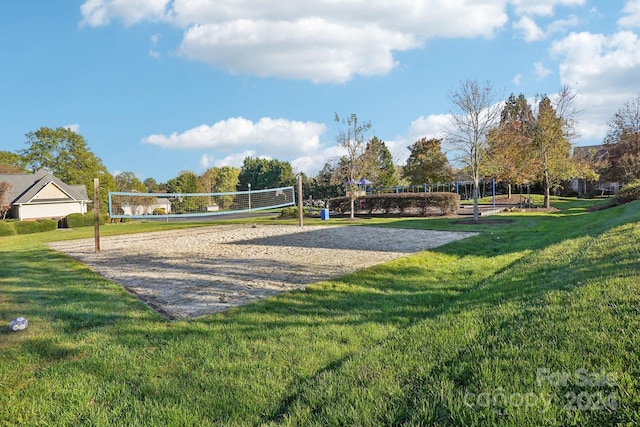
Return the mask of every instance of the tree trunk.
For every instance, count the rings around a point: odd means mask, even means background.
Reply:
[[[508,192],[508,198],[510,201],[512,194],[512,187],[511,183],[509,183],[507,184]]]
[[[544,173],[544,203],[543,207],[546,208],[550,208],[550,182],[548,170],[545,170]]]
[[[479,219],[479,208],[478,204],[479,188],[478,190],[479,185],[479,181],[478,179],[474,179],[473,192],[473,221],[478,223]]]
[[[355,200],[352,196],[350,199],[350,217],[351,219],[355,219]]]

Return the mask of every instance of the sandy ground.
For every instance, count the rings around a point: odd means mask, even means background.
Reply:
[[[108,237],[101,238],[101,252],[96,255],[94,240],[88,239],[50,243],[52,248],[83,262],[99,274],[122,285],[154,309],[171,319],[193,318],[224,310],[230,307],[248,303],[281,292],[299,288],[307,284],[330,279],[374,265],[467,237],[473,233],[344,226],[308,226],[302,227],[279,225],[231,225]]]

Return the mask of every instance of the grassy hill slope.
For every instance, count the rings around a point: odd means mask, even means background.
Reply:
[[[45,248],[43,241],[61,238],[60,232],[0,238],[0,319],[7,322],[16,315],[27,315],[32,325],[23,333],[0,332],[0,425],[515,425],[603,425],[640,423],[640,202],[596,212],[585,211],[589,203],[557,198],[558,213],[521,213],[498,217],[510,222],[469,225],[450,219],[371,220],[381,226],[481,231],[478,236],[404,258],[255,304],[191,321],[167,322],[115,284],[103,279],[82,265]],[[88,234],[81,230],[64,235],[64,239]]]

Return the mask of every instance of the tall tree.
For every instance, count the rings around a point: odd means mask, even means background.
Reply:
[[[114,178],[116,186],[116,191],[125,192],[138,192],[143,193],[147,192],[147,187],[138,179],[134,173],[129,171],[124,171],[126,172],[121,172],[115,175]]]
[[[207,169],[199,178],[200,185],[205,191],[210,193],[235,192],[238,186],[239,180],[240,169],[235,167],[227,166],[215,167]],[[229,208],[233,202],[233,196],[229,195],[222,196],[219,196],[217,203],[224,209]]]
[[[335,174],[335,167],[330,163],[325,163],[324,167],[319,172],[316,177],[312,179],[310,193],[314,199],[328,199],[333,197],[337,197],[343,194],[343,187],[342,183],[336,183],[334,179]]]
[[[488,136],[489,132],[498,122],[502,108],[502,104],[497,102],[497,98],[492,87],[488,82],[481,86],[475,81],[467,80],[461,83],[460,88],[450,94],[449,99],[457,108],[457,112],[452,113],[450,125],[447,129],[446,139],[457,153],[457,160],[469,170],[473,183],[473,220],[478,222],[479,216],[478,203],[480,178],[487,168]]]
[[[147,192],[147,188],[136,176],[133,172],[128,171],[119,173],[114,176],[116,187],[116,191],[122,192],[145,193]],[[154,197],[138,195],[128,195],[124,196],[121,196],[121,204],[130,206],[130,212],[135,215],[140,215],[151,210],[151,208],[156,202]]]
[[[375,187],[391,187],[397,185],[398,181],[392,155],[384,142],[374,135],[367,143],[362,158],[363,168],[362,172],[363,176],[372,182]]]
[[[26,164],[25,159],[21,156],[19,154],[7,151],[0,151],[0,173],[18,173],[25,172]]]
[[[186,170],[182,170],[178,176],[171,179],[167,182],[167,191],[170,193],[196,193],[203,192],[203,190],[199,185],[197,176],[194,172]]]
[[[350,215],[351,219],[355,219],[355,201],[358,197],[359,191],[358,182],[363,178],[362,171],[364,167],[362,155],[366,147],[365,142],[366,134],[371,130],[371,122],[367,121],[360,123],[357,115],[353,113],[348,118],[340,118],[336,112],[334,118],[337,123],[341,123],[343,128],[339,130],[336,139],[338,147],[342,148],[346,153],[341,159],[335,171],[333,183],[343,183],[350,198]]]
[[[88,147],[83,137],[67,128],[61,127],[55,129],[43,127],[34,132],[30,132],[26,134],[28,148],[19,151],[20,155],[24,158],[28,169],[35,171],[44,168],[63,181],[68,184],[84,184],[88,194],[93,194],[93,179],[98,177],[100,184],[101,211],[106,211],[108,200],[108,192],[115,190],[115,181],[102,162]]]
[[[613,117],[609,122],[609,129],[605,137],[604,142],[607,152],[607,168],[604,173],[609,180],[627,182],[640,178],[640,95],[626,102]]]
[[[199,186],[197,177],[195,173],[190,171],[182,171],[179,176],[171,179],[167,182],[167,189],[169,193],[181,194],[172,200],[172,209],[177,213],[183,214],[201,211],[207,202],[204,198],[197,196],[182,196],[182,194],[190,194],[203,192],[203,189]]]
[[[545,208],[550,208],[550,191],[552,187],[559,186],[562,181],[575,177],[579,172],[576,167],[576,163],[571,159],[571,141],[576,137],[575,124],[575,110],[571,107],[576,95],[569,87],[564,87],[553,101],[548,96],[544,96],[539,100],[536,125],[533,134],[533,142],[534,152],[537,158],[538,176],[543,186]]]
[[[499,125],[490,131],[488,141],[488,163],[490,172],[496,179],[507,182],[508,196],[511,197],[512,185],[528,184],[536,179],[534,163],[535,157],[531,148],[533,131],[536,124],[536,119],[530,106],[525,96],[521,93],[516,99],[515,94],[511,94],[502,111]]]
[[[159,185],[154,178],[150,177],[146,178],[143,182],[144,187],[145,186],[147,192],[151,193],[159,191]]]
[[[251,189],[258,189],[275,188],[294,185],[296,180],[291,164],[286,161],[254,157],[245,158],[238,177],[238,185],[237,189],[240,191],[246,190],[251,183]]]
[[[235,167],[227,166],[221,167],[213,167],[206,170],[199,178],[200,186],[207,192],[213,193],[216,192],[235,192],[238,185],[239,179],[240,169]]]
[[[409,180],[412,185],[419,185],[425,183],[442,183],[451,182],[454,176],[452,168],[446,156],[442,150],[442,139],[434,138],[428,139],[424,137],[407,148],[410,150],[410,155],[403,169],[403,175]]]

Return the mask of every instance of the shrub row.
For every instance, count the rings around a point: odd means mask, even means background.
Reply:
[[[54,219],[40,219],[42,220],[30,221],[26,221],[8,220],[0,221],[0,236],[6,236],[20,234],[20,235],[56,230],[58,225],[58,221]]]
[[[374,212],[382,212],[385,214],[398,213],[401,215],[417,215],[428,216],[434,208],[439,210],[442,215],[453,214],[457,211],[460,200],[460,196],[454,193],[442,192],[427,193],[394,193],[367,195],[358,197],[356,201],[356,210],[365,210],[370,214]],[[330,209],[337,212],[344,213],[350,211],[350,198],[345,196],[331,199],[328,201]]]
[[[66,227],[71,228],[77,228],[87,226],[94,226],[94,212],[88,212],[84,214],[77,213],[69,214],[65,219]],[[99,224],[103,225],[107,222],[109,218],[108,214],[103,214],[99,216]]]
[[[298,207],[287,207],[283,208],[280,214],[281,219],[282,218],[298,218],[298,211],[299,213]],[[310,214],[310,210],[306,207],[303,207],[303,215],[307,216]]]

